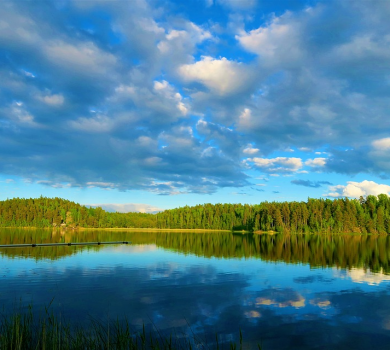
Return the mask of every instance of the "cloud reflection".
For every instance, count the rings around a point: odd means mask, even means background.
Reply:
[[[201,334],[210,346],[215,342],[215,334],[219,333],[221,342],[237,341],[241,328],[247,348],[255,348],[260,339],[266,349],[312,349],[321,344],[326,348],[343,348],[366,349],[368,339],[374,349],[385,349],[384,344],[389,344],[390,336],[387,330],[390,323],[390,298],[388,289],[377,293],[375,288],[367,292],[352,288],[340,291],[331,291],[337,284],[320,283],[316,286],[318,293],[309,292],[312,285],[294,283],[294,288],[263,288],[256,281],[256,277],[246,272],[230,271],[226,273],[222,268],[223,260],[198,259],[197,264],[191,263],[183,255],[179,264],[176,260],[177,255],[167,253],[157,260],[140,260],[134,263],[128,255],[119,254],[116,266],[111,260],[111,254],[102,254],[99,263],[90,268],[67,262],[65,268],[61,261],[51,262],[34,271],[30,270],[22,271],[16,275],[7,275],[0,287],[0,305],[12,306],[9,296],[22,297],[25,302],[32,302],[36,307],[47,305],[47,301],[54,297],[52,307],[54,312],[61,312],[63,317],[82,324],[93,318],[106,322],[107,318],[126,317],[131,325],[136,328],[145,324],[148,331],[154,329],[169,333],[175,332],[189,334],[191,328],[194,333]],[[271,286],[277,284],[270,268],[265,271]],[[252,264],[259,264],[259,260],[253,260]],[[169,262],[175,256],[175,262]]]
[[[305,307],[305,298],[301,295],[295,291],[290,289],[282,290],[278,289],[274,290],[275,289],[269,289],[271,290],[266,290],[261,293],[265,297],[260,297],[256,298],[256,305],[260,305],[273,306],[280,308],[290,307],[299,308]]]
[[[347,278],[351,279],[354,283],[365,283],[369,285],[378,285],[386,281],[390,281],[390,275],[384,273],[382,267],[378,272],[374,272],[369,269],[357,268],[353,268],[350,270],[335,270],[334,275],[340,278]]]

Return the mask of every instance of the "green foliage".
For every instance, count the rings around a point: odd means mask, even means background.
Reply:
[[[102,208],[89,208],[73,202],[59,198],[49,198],[42,197],[35,199],[24,199],[16,198],[4,201],[0,201],[0,227],[58,227],[62,226],[75,227],[110,228],[114,227],[123,228],[128,228],[135,227],[140,228],[155,227],[155,216],[151,214],[137,213],[112,213],[104,211]]]
[[[377,197],[372,195],[358,200],[342,199],[310,199],[306,202],[264,202],[257,205],[227,204],[204,204],[191,207],[187,206],[154,214],[136,213],[110,213],[99,207],[95,208],[88,208],[70,201],[58,198],[53,199],[42,197],[35,199],[23,199],[17,198],[0,202],[0,227],[56,227],[60,226],[102,228],[150,228],[173,229],[205,229],[226,230],[271,231],[289,233],[339,233],[343,232],[364,233],[390,233],[390,200],[387,195],[382,194]]]
[[[258,205],[224,204],[207,204],[190,207],[186,207],[165,211],[157,214],[157,228],[170,228],[191,229],[195,228],[210,229],[240,230],[257,231],[272,231],[288,233],[372,233],[390,233],[390,198],[383,194],[377,197],[369,195],[365,201],[362,197],[360,200],[340,199],[310,199],[306,202],[263,202]]]

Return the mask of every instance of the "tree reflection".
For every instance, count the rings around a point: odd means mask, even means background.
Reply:
[[[279,261],[296,264],[301,263],[316,267],[367,268],[374,272],[390,273],[390,237],[386,236],[362,235],[291,235],[282,234],[270,235],[265,234],[261,235],[251,234],[243,235],[224,232],[147,232],[105,231],[99,230],[75,231],[11,229],[2,229],[0,236],[0,244],[49,243],[124,241],[131,241],[133,245],[153,244],[158,247],[184,254],[189,254],[209,258],[256,258],[268,261]],[[104,249],[104,246],[83,246],[75,247],[61,246],[57,247],[18,248],[0,248],[0,255],[10,257],[22,257],[40,259],[57,259],[75,254],[84,250],[96,250]]]

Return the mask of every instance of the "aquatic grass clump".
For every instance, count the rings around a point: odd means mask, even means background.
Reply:
[[[216,334],[216,344],[208,345],[194,334],[190,336],[184,335],[164,336],[157,330],[147,333],[144,325],[141,331],[134,331],[127,321],[108,321],[106,325],[93,319],[86,327],[73,326],[51,313],[45,307],[45,313],[38,318],[34,314],[30,306],[27,312],[17,312],[11,315],[3,315],[0,322],[0,350],[74,350],[79,349],[92,350],[98,349],[104,350],[112,349],[122,350],[145,349],[158,350],[189,349],[243,349],[243,340],[241,330],[239,346],[234,343],[220,344]]]

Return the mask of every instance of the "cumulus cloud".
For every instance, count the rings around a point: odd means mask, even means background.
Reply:
[[[162,95],[165,99],[175,101],[177,109],[178,109],[183,116],[187,115],[189,109],[188,108],[184,102],[182,95],[178,92],[175,92],[173,86],[172,86],[166,81],[164,80],[160,82],[155,80],[154,84],[154,90],[158,93]]]
[[[139,84],[133,84],[129,85],[121,84],[115,87],[114,91],[109,98],[110,103],[120,104],[127,109],[117,114],[121,119],[125,119],[130,123],[136,122],[141,125],[143,124],[157,124],[162,125],[170,122],[174,122],[184,117],[188,114],[190,107],[185,99],[175,88],[172,84],[165,80],[154,80],[152,84],[144,86]],[[135,114],[131,112],[135,110]]]
[[[169,55],[174,51],[176,55],[181,53],[183,55],[189,55],[193,51],[195,46],[200,43],[204,41],[213,38],[210,32],[191,22],[186,22],[184,28],[180,30],[175,29],[171,29],[165,36],[164,40],[160,41],[157,46],[161,53]]]
[[[228,157],[232,159],[238,159],[241,155],[240,151],[241,147],[239,137],[232,129],[216,123],[207,122],[201,118],[197,123],[196,128],[197,132],[204,137],[206,142],[212,143],[216,143],[221,151]]]
[[[90,133],[90,132],[95,133],[99,133],[110,132],[114,125],[112,121],[109,117],[102,115],[98,115],[89,118],[81,117],[75,120],[69,122],[70,127],[76,130],[83,131]]]
[[[44,52],[48,59],[59,68],[69,70],[72,72],[76,72],[79,74],[91,74],[96,75],[107,74],[107,68],[115,65],[117,60],[115,56],[98,48],[93,42],[80,43],[76,45],[60,41],[54,41],[47,45]]]
[[[180,76],[186,81],[198,82],[220,95],[229,95],[245,87],[250,78],[250,74],[243,64],[235,61],[231,61],[223,57],[219,59],[213,58],[209,56],[202,56],[201,60],[191,64],[182,65],[179,69]]]
[[[40,126],[36,122],[34,116],[26,107],[22,102],[14,102],[9,106],[5,107],[2,109],[0,109],[0,112],[4,113],[5,118],[9,120],[19,127],[35,127]]]
[[[100,207],[105,210],[109,212],[117,212],[124,213],[133,212],[150,213],[154,213],[164,210],[162,209],[148,204],[136,203],[124,203],[120,204],[116,203],[104,203],[102,204],[86,204],[87,206],[96,207]]]
[[[388,12],[382,3],[374,7],[364,1],[349,6],[341,2],[318,2],[311,7],[277,14],[265,13],[265,17],[249,16],[258,6],[254,1],[216,0],[215,5],[222,5],[227,17],[200,17],[192,23],[174,4],[170,7],[156,6],[156,2],[136,1],[130,8],[126,2],[111,3],[107,1],[69,2],[60,6],[51,1],[44,5],[7,1],[0,2],[0,45],[5,54],[0,57],[0,159],[0,172],[50,184],[69,184],[82,187],[95,186],[124,190],[143,189],[162,194],[177,193],[212,193],[223,187],[248,185],[246,172],[249,168],[275,176],[308,171],[319,171],[352,174],[363,173],[386,177],[390,172],[389,133],[390,86],[388,77],[390,50]],[[281,157],[288,148],[309,152],[316,149],[329,153],[307,159]],[[96,9],[107,14],[107,21],[96,21]],[[348,184],[333,191],[341,195],[350,191]],[[240,25],[232,26],[233,17],[239,19]]]
[[[242,32],[235,37],[241,45],[247,50],[259,55],[262,60],[268,65],[274,65],[279,63],[282,59],[284,63],[288,61],[293,61],[302,57],[300,40],[302,37],[300,31],[299,25],[296,20],[291,17],[289,13],[286,13],[279,17],[274,17],[271,22],[266,25],[250,31],[251,32]]]
[[[320,167],[324,167],[326,164],[326,158],[321,158],[321,157],[319,158],[309,159],[305,161],[305,165],[316,168]]]
[[[385,184],[379,184],[372,181],[365,180],[361,182],[355,182],[351,181],[347,182],[347,185],[343,185],[329,186],[329,192],[325,194],[325,196],[332,197],[345,197],[358,198],[361,196],[374,195],[385,194],[390,195],[390,186]]]
[[[258,71],[268,72],[267,77],[263,75],[259,76],[261,82],[260,93],[252,93],[252,102],[245,101],[249,112],[234,118],[239,124],[246,125],[245,131],[248,141],[263,142],[262,151],[272,151],[283,146],[294,146],[302,150],[308,150],[326,145],[364,147],[370,144],[374,136],[381,135],[385,136],[389,129],[390,125],[385,116],[388,103],[378,91],[388,91],[389,86],[379,74],[390,62],[384,58],[390,54],[388,40],[378,33],[388,27],[376,10],[368,9],[366,5],[347,7],[338,2],[319,3],[302,11],[287,12],[279,16],[275,16],[257,28],[249,31],[240,31],[236,36],[238,43],[246,50],[257,55],[257,63]],[[327,33],[339,33],[331,38],[327,36],[318,39],[326,26]],[[360,18],[364,18],[363,25],[349,31]],[[378,156],[374,161],[376,165],[383,167]],[[336,11],[339,16],[329,16]],[[312,33],[309,39],[305,33]],[[352,116],[356,123],[350,123]],[[339,171],[334,167],[328,167],[335,171]],[[373,125],[371,117],[376,120]]]
[[[390,150],[390,138],[381,138],[383,139],[379,139],[372,142],[372,146],[377,150],[384,151]]]
[[[390,170],[390,154],[388,151],[378,148],[373,147],[370,145],[372,147],[362,147],[354,149],[349,149],[345,150],[335,149],[331,150],[332,155],[327,160],[323,170],[347,174],[368,173],[375,174],[383,178],[388,178],[388,174]]]
[[[247,161],[263,171],[271,173],[284,173],[295,172],[302,168],[303,164],[301,159],[293,157],[289,158],[285,157],[267,158],[260,158],[256,157],[252,158],[248,158]]]
[[[46,94],[48,95],[38,96],[38,99],[47,104],[53,106],[61,106],[64,102],[64,96],[60,94]]]
[[[244,148],[243,153],[246,154],[251,155],[255,154],[259,152],[259,149],[258,148],[254,148],[251,144],[249,144],[245,147],[247,148]]]
[[[89,181],[91,182],[86,182],[86,185],[90,188],[97,187],[104,188],[108,189],[107,188],[111,189],[116,187],[116,185],[114,183],[98,181]]]
[[[250,128],[252,124],[252,113],[250,109],[249,108],[245,108],[239,116],[238,120],[238,124],[240,128]]]
[[[40,180],[35,182],[38,184],[42,184],[40,185],[48,186],[54,188],[67,188],[71,187],[71,184],[69,183],[64,183],[56,182],[48,180]]]

